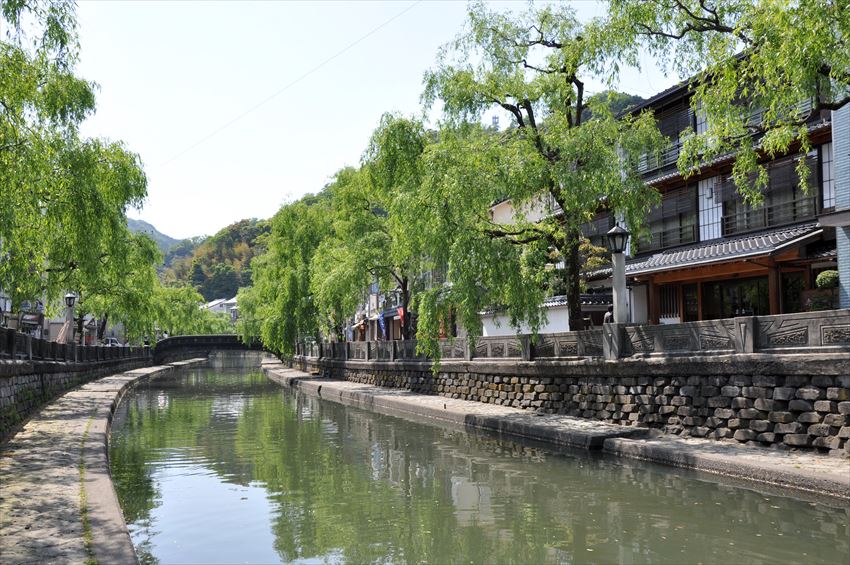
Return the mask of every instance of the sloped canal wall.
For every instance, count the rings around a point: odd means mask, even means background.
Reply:
[[[734,440],[744,443],[815,449],[839,456],[850,456],[850,353],[824,354],[744,354],[695,357],[638,358],[613,361],[593,360],[571,361],[443,361],[435,374],[429,361],[361,361],[295,356],[292,365],[302,370],[337,379],[459,399],[510,406],[550,414],[562,414],[623,425],[649,427],[684,436]]]

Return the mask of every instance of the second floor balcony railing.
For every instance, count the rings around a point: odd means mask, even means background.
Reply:
[[[658,155],[652,154],[645,154],[638,160],[637,171],[642,174],[646,173],[675,164],[677,162],[682,146],[681,142],[674,142]]]
[[[779,226],[816,218],[817,208],[817,202],[815,196],[810,196],[755,209],[748,208],[723,216],[723,235],[727,236],[773,226]]]
[[[638,241],[638,252],[654,251],[669,247],[690,243],[695,243],[698,239],[698,225],[692,224],[661,231],[653,231],[648,237]]]

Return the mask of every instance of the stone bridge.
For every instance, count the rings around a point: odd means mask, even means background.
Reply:
[[[153,358],[154,364],[160,365],[164,363],[200,357],[205,357],[216,351],[251,351],[262,352],[262,347],[259,343],[251,345],[243,343],[237,335],[231,334],[222,334],[220,335],[204,335],[178,336],[166,338],[157,342],[154,349]]]

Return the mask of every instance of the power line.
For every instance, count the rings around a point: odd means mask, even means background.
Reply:
[[[272,100],[325,66],[394,21],[425,0],[416,0],[412,4],[349,44],[345,47],[309,70],[253,106],[222,125],[160,164],[160,168],[176,160],[221,132],[246,116]]]

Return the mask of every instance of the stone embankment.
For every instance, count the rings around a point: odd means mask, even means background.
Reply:
[[[437,374],[432,373],[430,363],[405,361],[391,362],[351,361],[296,357],[295,364],[302,370],[353,382],[527,410],[543,414],[557,414],[620,425],[647,427],[683,437],[736,440],[741,443],[813,449],[842,457],[850,456],[850,353],[823,354],[756,354],[698,357],[638,358],[613,361],[591,360],[551,362],[541,361],[524,362],[444,361]]]
[[[140,380],[168,373],[177,369],[206,362],[206,358],[132,370],[96,380],[68,393],[48,405],[26,423],[22,430],[0,449],[0,562],[21,564],[64,563],[136,563],[137,559],[112,483],[108,467],[107,442],[112,413],[125,392]]]
[[[723,409],[739,412],[748,408],[732,408],[732,399],[748,396],[724,396],[718,384],[692,385],[684,378],[667,377],[668,385],[647,377],[627,377],[626,383],[590,382],[566,385],[566,393],[550,377],[530,376],[509,377],[506,382],[500,374],[475,380],[467,393],[461,377],[439,375],[426,391],[436,391],[438,395],[400,390],[399,384],[427,383],[427,376],[411,370],[397,375],[394,389],[356,381],[369,381],[368,372],[345,371],[348,380],[332,380],[330,371],[320,377],[267,360],[263,366],[264,372],[277,382],[329,400],[386,414],[420,418],[568,446],[599,449],[612,454],[804,491],[850,499],[850,460],[846,457],[829,457],[811,450],[771,449],[762,446],[764,442],[722,442],[674,434],[645,426],[624,426],[592,418],[597,411],[604,411],[614,395],[630,396],[635,406],[652,406],[635,398],[671,395],[671,400],[654,406],[693,407],[695,396],[682,395],[682,388],[718,387],[719,391],[705,390],[709,398],[725,398]],[[528,405],[542,410],[531,411],[510,402],[495,402],[501,396],[488,391],[506,392],[539,395],[532,402],[557,402],[540,398],[541,394],[569,396],[604,396],[605,400],[570,399],[577,404],[588,402],[587,408],[574,407],[571,414],[543,413],[552,405]],[[640,417],[659,412],[640,408],[632,412],[639,417],[627,421],[640,424]],[[809,381],[796,389],[809,390],[818,386]],[[723,384],[728,387],[756,387],[751,378],[747,385]],[[388,375],[372,379],[386,385]],[[696,407],[714,410],[722,407],[708,407],[707,402]],[[628,392],[616,393],[616,386],[626,387]],[[490,385],[509,385],[508,391]],[[664,392],[664,387],[674,387],[675,391]],[[579,388],[570,395],[570,386]],[[559,387],[557,392],[546,387]],[[446,381],[460,379],[457,384]],[[589,409],[595,413],[584,416]],[[754,407],[756,398],[750,398]]]
[[[152,364],[149,350],[132,347],[132,356],[80,361],[56,360],[20,360],[14,359],[0,360],[0,441],[10,437],[22,422],[37,409],[64,392],[82,384],[100,377]],[[129,355],[131,348],[111,348],[117,351],[126,351]]]

